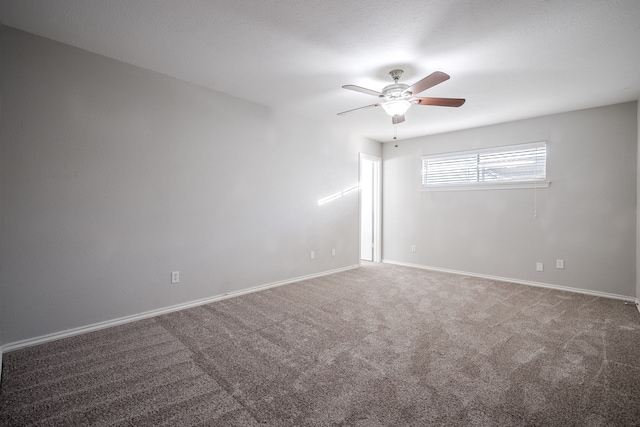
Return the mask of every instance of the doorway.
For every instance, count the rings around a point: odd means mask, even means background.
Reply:
[[[360,258],[365,261],[380,262],[381,258],[380,202],[381,160],[380,158],[360,153],[360,175],[359,179],[360,185]]]

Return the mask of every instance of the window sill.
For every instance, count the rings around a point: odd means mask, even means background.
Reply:
[[[491,190],[514,189],[545,188],[549,187],[551,181],[538,181],[534,182],[490,183],[462,184],[452,184],[435,186],[423,186],[421,191],[455,191],[478,190]]]

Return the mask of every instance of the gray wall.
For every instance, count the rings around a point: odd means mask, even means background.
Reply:
[[[358,152],[381,156],[380,143],[348,136],[305,120],[280,115],[278,111],[3,26],[1,39],[2,77],[1,181],[0,271],[2,340],[5,344],[247,288],[350,266],[359,263],[357,191],[320,207],[317,200],[358,183]],[[180,270],[181,284],[170,285],[170,271]],[[310,260],[310,251],[315,250],[316,260]]]
[[[383,146],[384,204],[383,259],[437,268],[557,285],[628,296],[636,295],[636,260],[637,104],[634,102],[555,115],[403,141]],[[536,141],[548,141],[548,177],[552,182],[549,188],[469,191],[421,192],[421,155]],[[555,269],[556,258],[565,260],[565,270]],[[535,262],[544,262],[545,272],[535,272]],[[411,244],[417,245],[416,253],[411,252]],[[536,198],[538,216],[534,218]]]

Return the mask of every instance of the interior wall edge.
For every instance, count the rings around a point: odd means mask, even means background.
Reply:
[[[3,356],[2,333],[2,303],[0,302],[0,386],[1,388],[2,374],[2,361]],[[2,123],[2,95],[0,91],[0,123]],[[5,300],[4,299],[3,292],[5,286],[0,286],[0,301]],[[0,39],[2,36],[2,30],[4,24],[0,23]],[[0,53],[0,71],[2,68],[2,56]],[[1,159],[2,153],[0,149],[0,157]],[[3,214],[0,210],[0,216]]]
[[[612,299],[620,300],[628,302],[634,302],[635,297],[603,292],[564,286],[547,283],[523,280],[519,279],[489,275],[471,272],[454,270],[442,268],[385,259],[382,259],[384,263],[417,268],[434,271],[459,275],[483,278],[493,280],[510,283],[546,288],[555,290],[571,292]],[[639,301],[636,297],[635,301]]]
[[[359,268],[360,264],[356,264],[340,268],[303,276],[257,286],[188,302],[119,318],[66,330],[5,344],[0,347],[0,373],[1,371],[1,356],[2,352],[9,352],[70,337],[92,332],[169,313],[199,306],[226,299],[285,285]]]
[[[638,304],[640,297],[640,101],[636,101],[636,134],[637,132],[636,149],[637,158],[636,167],[636,271],[636,305],[640,312],[640,307]]]

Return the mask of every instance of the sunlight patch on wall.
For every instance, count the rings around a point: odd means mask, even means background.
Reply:
[[[318,200],[318,205],[320,206],[330,202],[336,200],[353,191],[358,189],[361,186],[358,184],[354,185],[354,186],[344,189],[341,191],[324,198]]]

